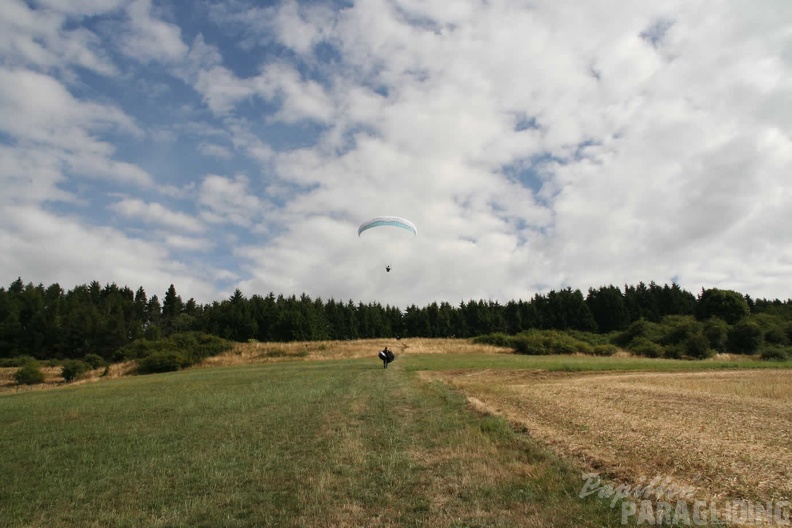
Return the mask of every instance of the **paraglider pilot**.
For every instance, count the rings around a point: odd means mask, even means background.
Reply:
[[[386,272],[390,272],[391,268],[390,265],[387,265],[385,269],[386,269]]]
[[[392,351],[391,351],[386,347],[378,353],[378,357],[382,360],[384,364],[384,368],[387,368],[390,362],[394,361],[395,357]]]

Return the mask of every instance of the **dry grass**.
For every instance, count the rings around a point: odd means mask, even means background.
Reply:
[[[398,356],[410,354],[504,354],[504,349],[488,345],[475,344],[463,339],[434,339],[424,338],[390,339],[377,339],[338,341],[318,341],[282,343],[266,342],[236,343],[230,351],[214,357],[207,358],[195,367],[229,366],[265,362],[325,360],[367,358],[376,358],[378,351],[387,346]],[[0,394],[23,391],[49,389],[65,385],[64,381],[60,374],[61,366],[40,368],[45,375],[45,383],[29,386],[16,386],[13,376],[17,368],[0,368]],[[130,375],[135,365],[132,361],[110,365],[106,374],[104,367],[88,372],[79,380],[70,384],[86,383],[103,379],[111,379]]]
[[[41,384],[20,386],[15,384],[14,375],[18,368],[14,367],[10,368],[0,368],[0,394],[6,393],[50,389],[56,387],[67,385],[62,377],[60,366],[50,367],[49,366],[40,368],[46,380]],[[104,367],[86,372],[79,380],[69,383],[68,385],[73,385],[93,382],[102,379],[111,379],[123,377],[129,375],[134,368],[134,362],[125,362],[108,365],[106,373]]]
[[[531,371],[510,371],[425,373],[426,377],[441,377],[465,392],[478,410],[503,415],[527,430],[530,435],[546,442],[562,453],[576,457],[585,468],[626,484],[644,483],[656,476],[673,479],[676,484],[695,488],[697,498],[708,500],[789,500],[792,496],[789,471],[792,465],[792,372],[787,370],[682,373],[554,373]]]
[[[371,358],[376,358],[379,351],[386,346],[395,352],[397,357],[410,354],[503,354],[503,349],[489,345],[475,344],[463,339],[436,339],[422,338],[390,339],[384,338],[346,341],[321,341],[278,343],[270,342],[237,343],[229,352],[204,360],[200,366],[223,366],[253,363],[302,360],[321,360]]]
[[[0,368],[0,393],[29,390],[35,390],[49,387],[57,384],[63,382],[63,378],[60,375],[61,367],[43,367],[39,370],[44,374],[45,379],[45,383],[29,386],[17,386],[13,376],[19,368],[14,367],[12,368]]]

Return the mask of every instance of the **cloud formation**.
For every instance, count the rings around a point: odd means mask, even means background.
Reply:
[[[226,297],[238,286],[247,295],[273,292],[398,305],[525,298],[554,289],[674,281],[692,291],[718,286],[765,298],[792,298],[786,278],[792,271],[792,217],[787,212],[792,194],[792,31],[792,4],[785,0],[673,1],[655,5],[609,0],[582,3],[569,0],[462,2],[379,0],[354,4],[280,2],[266,8],[247,0],[200,2],[190,9],[175,1],[136,0],[60,2],[8,0],[0,8],[0,182],[4,190],[0,235],[6,247],[0,281],[7,284],[19,276],[35,282],[113,281],[161,293],[171,284],[204,303]],[[357,238],[357,224],[381,213],[405,216],[420,226],[418,238],[386,232]],[[82,237],[82,249],[55,245],[61,263],[48,257],[47,241]],[[77,263],[84,258],[101,263],[86,273]]]

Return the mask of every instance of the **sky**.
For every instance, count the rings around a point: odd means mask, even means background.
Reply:
[[[71,288],[97,280],[162,296],[172,283],[181,297],[205,303],[227,299],[238,287],[246,297],[271,293],[406,307],[446,302],[526,300],[553,290],[674,282],[696,295],[704,288],[732,289],[757,298],[792,299],[792,3],[788,0],[587,0],[389,0],[278,2],[243,0],[1,0],[0,5],[0,286],[17,280]],[[357,234],[359,224],[380,214],[406,217],[418,227],[418,235],[387,226]]]

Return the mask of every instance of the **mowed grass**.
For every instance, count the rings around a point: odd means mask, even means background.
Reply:
[[[70,387],[0,396],[0,527],[82,527],[425,526],[429,527],[498,526],[621,526],[618,513],[600,500],[577,498],[583,482],[579,471],[524,435],[516,434],[504,419],[473,413],[463,396],[442,383],[422,381],[417,373],[422,359],[405,355],[386,370],[374,359],[297,362],[197,369],[175,373],[114,379]]]

